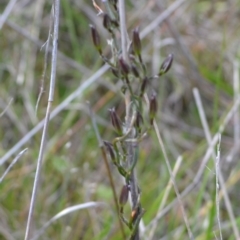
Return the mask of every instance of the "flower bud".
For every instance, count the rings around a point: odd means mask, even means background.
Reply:
[[[135,30],[134,28],[133,35],[133,40],[132,38],[133,48],[134,52],[139,56],[141,55],[141,42],[139,34],[139,31],[137,27]]]
[[[164,74],[169,71],[169,70],[171,67],[173,60],[173,54],[169,54],[168,56],[163,62],[160,68],[159,74],[158,75],[160,76]]]
[[[146,77],[145,77],[142,82],[142,83],[140,91],[140,97],[142,97],[145,92],[146,89],[149,81],[150,80]]]
[[[104,12],[103,21],[103,26],[110,32],[112,32],[111,27],[111,19],[109,15],[105,13]]]
[[[113,109],[109,109],[111,121],[113,126],[119,135],[122,135],[122,125],[120,120],[115,110],[115,108],[111,108]]]
[[[132,64],[131,66],[131,70],[134,76],[137,78],[139,77],[139,73],[137,68],[135,64]]]
[[[101,43],[99,34],[96,29],[93,25],[90,25],[92,37],[94,45],[99,53],[100,53],[101,56],[102,54]]]
[[[137,112],[135,124],[136,127],[139,132],[141,130],[141,126],[143,123],[143,118],[140,112],[138,110]]]
[[[113,147],[111,143],[106,141],[103,141],[106,148],[110,156],[112,161],[115,162],[115,155]]]
[[[122,188],[119,199],[119,203],[122,207],[123,206],[127,203],[128,199],[129,192],[127,184],[126,186],[125,184]]]
[[[153,93],[150,98],[150,107],[149,111],[150,119],[150,124],[153,125],[153,121],[155,117],[157,112],[157,107],[158,109],[157,104],[156,93]]]
[[[123,75],[126,76],[129,74],[129,66],[128,65],[122,57],[120,57],[119,60],[119,66]]]

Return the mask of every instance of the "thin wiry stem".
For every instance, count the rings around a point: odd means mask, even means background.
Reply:
[[[75,212],[79,210],[90,208],[94,208],[102,206],[107,206],[103,203],[99,202],[86,202],[88,203],[84,203],[69,207],[63,210],[57,214],[44,224],[42,228],[39,230],[38,230],[36,234],[31,240],[37,240],[45,231],[50,225],[59,219],[73,212]]]
[[[23,150],[14,158],[14,159],[8,167],[0,179],[0,183],[1,183],[11,169],[17,162],[21,157],[27,150],[27,148]]]
[[[60,4],[60,0],[55,0],[54,3],[54,19],[53,40],[53,49],[52,54],[51,71],[50,88],[49,93],[48,104],[46,112],[45,121],[42,136],[37,165],[36,174],[35,176],[33,190],[30,205],[28,218],[26,230],[25,235],[25,240],[31,239],[30,238],[30,232],[32,228],[32,224],[34,208],[35,206],[38,187],[40,178],[42,162],[45,149],[47,132],[48,132],[48,128],[51,110],[52,103],[54,98],[54,93],[56,77],[57,56],[58,40],[59,17]]]
[[[93,113],[89,106],[89,110],[93,126],[98,142],[99,146],[101,149],[102,154],[103,158],[106,168],[109,179],[113,194],[115,206],[116,207],[119,223],[119,224],[123,239],[126,239],[126,236],[124,230],[123,224],[122,222],[119,214],[120,210],[119,208],[117,195],[113,179],[112,174],[107,158],[106,150],[105,149],[96,123],[96,120]]]
[[[216,201],[217,215],[217,219],[219,228],[220,238],[221,240],[223,239],[222,236],[221,224],[220,215],[220,208],[219,191],[219,170],[220,154],[220,147],[221,139],[221,135],[219,135],[219,141],[217,149],[217,154],[215,163],[216,175],[215,182],[216,180]]]
[[[52,22],[53,18],[51,16],[51,20],[49,29],[48,38],[46,42],[45,54],[44,59],[44,67],[41,79],[41,83],[40,90],[36,105],[35,109],[35,113],[37,116],[38,107],[42,96],[44,92],[44,83],[46,75],[47,68],[48,64],[48,56],[50,44],[51,35],[52,31],[52,25],[53,27]],[[52,12],[53,14],[53,10],[52,8]]]
[[[0,118],[6,113],[13,100],[13,98],[11,98],[9,102],[5,108],[0,114]]]
[[[233,231],[236,239],[240,239],[240,236],[233,211],[228,194],[225,184],[224,177],[223,179],[222,173],[220,168],[218,168],[218,177],[221,187],[222,187],[223,195],[225,203],[229,216],[230,220],[232,224]],[[203,108],[202,103],[198,89],[195,88],[193,91],[198,110],[199,111],[200,119],[202,123],[205,135],[209,145],[210,147],[213,140],[212,140],[208,124],[206,118],[205,113]],[[217,159],[217,157],[215,153],[213,147],[211,152],[213,159]],[[214,135],[217,137],[217,141],[219,141],[219,134],[221,134],[222,133],[221,129],[223,129],[222,124],[220,127],[219,133],[218,135]],[[229,113],[226,118],[229,117],[230,119],[230,117]],[[240,100],[238,99],[239,100],[235,102],[237,102]],[[232,113],[231,117],[233,115]]]
[[[17,1],[18,0],[10,0],[8,4],[3,13],[3,14],[0,15],[0,30],[1,30],[5,22],[13,9],[14,6]]]
[[[127,62],[128,61],[127,44],[127,29],[126,25],[125,6],[125,0],[119,0],[119,13],[120,23],[121,41],[121,45],[122,55],[123,59]],[[137,179],[136,173],[136,169],[134,167],[131,172],[130,179],[130,189],[131,195],[132,211],[136,211],[138,207],[139,203],[139,195]],[[133,165],[134,161],[136,163],[138,159],[135,158],[138,156],[139,147],[138,149],[138,143],[127,142],[127,162],[129,169]],[[128,129],[130,129],[131,119],[131,114],[130,114],[132,106],[130,98],[131,93],[130,95],[129,91],[126,91],[125,97],[126,107],[126,125]],[[139,240],[139,230],[137,225],[136,228],[132,234],[131,239],[134,240]],[[133,131],[131,131],[130,136],[131,139],[133,136]],[[140,214],[142,214],[141,211],[140,209]]]
[[[184,220],[188,233],[190,239],[192,240],[194,239],[192,231],[191,231],[189,222],[186,215],[182,200],[182,198],[179,192],[175,179],[167,154],[166,150],[161,137],[160,132],[157,125],[156,121],[154,119],[153,123],[154,125],[154,129],[157,135],[158,140],[162,151],[164,156],[164,159],[168,169],[172,183],[174,187],[176,195],[177,195],[177,199],[181,208],[182,213]]]
[[[120,24],[121,40],[121,47],[123,59],[126,61],[128,60],[127,51],[127,31],[126,24],[125,7],[125,0],[119,0],[119,12]]]
[[[172,183],[171,179],[170,179],[167,185],[163,196],[162,199],[160,206],[158,210],[157,215],[162,211],[163,207],[166,203],[171,189],[172,189]],[[182,161],[182,156],[179,156],[173,169],[173,173],[174,179],[178,171]],[[154,223],[149,231],[149,234],[147,238],[149,240],[153,239],[154,233],[157,227],[157,222],[154,222]]]
[[[234,102],[235,100],[236,102],[240,95],[239,82],[239,61],[236,59],[233,64],[233,84],[234,98]],[[234,137],[235,145],[239,145],[238,144],[240,140],[240,128],[239,124],[240,120],[239,111],[235,111],[237,112],[234,115]]]

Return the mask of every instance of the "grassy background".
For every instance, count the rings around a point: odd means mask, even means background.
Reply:
[[[144,58],[147,64],[149,73],[155,74],[164,58],[171,52],[175,58],[171,71],[159,81],[154,80],[151,85],[157,90],[159,101],[159,110],[157,120],[161,131],[171,164],[173,168],[179,155],[183,158],[176,176],[176,182],[181,192],[191,183],[198,170],[207,149],[207,144],[192,91],[194,87],[198,88],[201,95],[205,112],[212,135],[214,135],[235,101],[233,87],[233,61],[239,61],[239,22],[240,16],[238,0],[198,0],[192,0],[183,4],[164,22],[152,31],[142,42]],[[97,116],[97,122],[102,139],[111,140],[115,135],[109,120],[108,108],[115,106],[121,117],[124,117],[124,100],[119,92],[117,82],[110,72],[100,78],[62,111],[50,122],[47,145],[42,172],[41,183],[36,204],[34,223],[35,231],[56,214],[67,207],[91,201],[105,202],[107,207],[77,211],[58,220],[47,229],[40,239],[121,239],[111,190],[105,167],[87,111],[86,101],[89,101]],[[14,98],[4,115],[0,117],[0,158],[23,137],[45,116],[49,85],[50,63],[49,59],[43,94],[36,114],[35,109],[40,88],[44,64],[44,50],[43,43],[47,40],[51,16],[51,2],[43,0],[30,1],[18,0],[0,32],[0,113],[4,110],[11,98]],[[93,46],[88,23],[96,25],[102,37],[102,43],[106,46],[103,54],[108,55],[110,51],[106,41],[109,37],[101,25],[102,20],[97,15],[91,1],[62,0],[59,33],[59,51],[55,97],[53,104],[55,108],[104,64]],[[25,146],[29,149],[8,174],[0,186],[0,239],[23,239],[41,137],[41,130]],[[145,228],[155,218],[170,178],[155,134],[153,131],[141,144],[140,157],[137,168],[141,191],[142,204],[146,212],[143,218]],[[220,234],[217,223],[215,197],[215,167],[211,158],[206,167],[203,176],[194,190],[183,199],[184,205],[195,239],[202,240],[213,239]],[[221,167],[237,223],[240,228],[239,209],[240,196],[238,190],[240,172],[239,165],[239,141],[233,138],[238,124],[231,119],[223,132],[221,144]],[[130,1],[126,2],[129,33],[138,25],[143,30],[166,9],[175,2],[171,0],[159,1]],[[158,222],[153,239],[188,239],[179,205],[175,204]],[[220,192],[220,209],[223,239],[235,239],[225,202]],[[111,165],[117,191],[122,187],[122,180],[114,167]],[[177,197],[171,188],[165,207]],[[12,156],[0,168],[1,176],[12,161]],[[1,13],[6,8],[8,1],[2,0],[0,4]],[[126,216],[130,216],[130,210],[126,208]],[[147,235],[142,239],[148,239]]]

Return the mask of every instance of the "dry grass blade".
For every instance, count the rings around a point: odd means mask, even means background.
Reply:
[[[95,208],[101,206],[105,206],[105,204],[100,202],[89,202],[81,204],[80,204],[73,206],[67,208],[63,210],[57,214],[44,224],[42,228],[39,230],[37,232],[33,238],[30,239],[33,240],[37,240],[45,231],[50,225],[56,221],[64,216],[65,216],[73,212],[75,212],[79,210],[90,208]]]
[[[221,170],[218,166],[218,163],[215,163],[216,167],[218,167],[216,170],[216,178],[218,177],[220,184],[222,188],[225,204],[232,224],[233,231],[235,235],[235,238],[238,239],[240,238],[239,231],[237,226],[235,217],[233,211],[228,194],[225,184],[224,178],[223,178]],[[204,110],[202,104],[200,96],[198,89],[194,88],[193,92],[201,120],[205,134],[209,146],[211,146],[212,140],[209,128],[207,122]],[[211,152],[213,159],[217,159],[217,157],[214,151],[214,148],[212,148],[212,152]],[[222,133],[219,129],[219,133],[220,134],[215,135],[218,139],[219,142],[219,137]],[[220,226],[220,216],[218,220]],[[219,229],[220,231],[220,235],[221,233],[221,229]],[[221,126],[220,129],[222,129]],[[218,191],[218,189],[215,190]]]
[[[171,179],[170,179],[165,190],[162,200],[157,213],[156,216],[158,216],[161,212],[167,201],[167,199],[169,195],[171,189],[173,185]],[[150,223],[151,228],[150,228],[148,237],[146,238],[149,240],[153,239],[154,233],[157,227],[157,225],[158,221],[154,221],[154,219],[152,220],[153,224]],[[182,161],[182,156],[179,156],[177,160],[173,170],[173,173],[174,179],[178,171]]]
[[[35,109],[35,113],[37,116],[38,107],[42,96],[44,92],[44,83],[46,75],[48,63],[48,56],[50,44],[52,29],[52,22],[53,18],[51,18],[50,26],[49,29],[48,38],[46,42],[46,46],[44,60],[44,67],[41,79],[41,84],[40,91],[37,101]],[[53,13],[53,8],[52,11]]]
[[[239,61],[236,59],[233,64],[233,85],[234,97],[234,101],[238,101],[236,100],[240,97],[239,80]],[[240,119],[239,112],[238,110],[234,115],[234,137],[235,145],[238,145],[240,140],[240,128],[239,123]]]
[[[6,8],[5,7],[5,11],[3,13],[0,17],[0,30],[1,30],[5,22],[13,9],[14,6],[17,1],[18,0],[10,0]]]
[[[17,162],[21,157],[27,150],[27,148],[23,150],[14,158],[14,159],[5,171],[4,173],[0,179],[0,183],[1,183],[11,169]]]
[[[13,98],[11,98],[9,102],[2,112],[0,114],[0,118],[6,113],[13,100]]]
[[[149,34],[152,31],[161,23],[166,19],[175,11],[183,4],[188,1],[184,0],[179,0],[177,1],[176,1],[172,4],[161,14],[141,32],[140,37],[143,38]]]
[[[32,223],[33,215],[36,199],[40,177],[42,162],[46,144],[46,136],[48,131],[48,127],[50,116],[52,103],[54,98],[54,94],[56,77],[57,56],[58,40],[59,17],[60,6],[60,2],[59,0],[55,0],[54,3],[54,19],[53,40],[52,62],[51,65],[51,75],[50,86],[48,102],[45,119],[44,125],[39,153],[36,172],[32,194],[30,205],[28,218],[25,236],[25,240],[28,240],[30,237],[30,232],[32,228]]]
[[[235,113],[238,109],[240,104],[240,98],[238,98],[228,112],[225,117],[223,121],[219,127],[219,129],[218,133],[216,133],[212,139],[212,140],[206,151],[205,155],[204,155],[198,170],[191,184],[189,184],[181,194],[181,198],[185,197],[186,196],[198,185],[201,180],[204,171],[207,163],[209,160],[211,156],[215,146],[218,142],[219,136],[219,134],[222,134],[226,126],[232,118]],[[160,219],[172,209],[175,204],[177,204],[178,200],[176,200],[178,199],[174,200],[158,214],[148,227],[151,227],[154,223]]]
[[[180,194],[174,177],[173,172],[171,168],[169,160],[161,137],[160,132],[157,125],[156,121],[154,119],[154,129],[157,135],[158,140],[162,151],[164,156],[164,159],[168,169],[172,183],[174,187],[176,195],[177,195],[177,199],[181,208],[182,213],[187,230],[188,231],[189,239],[193,240],[194,238],[192,231],[191,231],[189,222],[187,218],[183,204],[181,195]]]
[[[220,154],[220,149],[221,139],[221,135],[219,135],[219,140],[216,159],[215,162],[216,176],[215,180],[216,178],[216,202],[217,214],[217,218],[219,229],[220,238],[221,240],[223,239],[222,234],[221,224],[220,213],[220,207],[219,190],[219,170]]]

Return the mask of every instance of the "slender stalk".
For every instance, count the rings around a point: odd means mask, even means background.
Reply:
[[[221,169],[217,166],[219,165],[215,163],[217,170],[216,168],[217,173],[216,174],[218,178],[223,192],[223,196],[230,220],[232,224],[233,231],[236,239],[240,239],[240,234],[237,226],[236,221],[232,207],[228,193],[225,185],[225,181],[222,174]],[[198,89],[195,88],[193,91],[194,96],[199,113],[201,122],[202,122],[203,127],[205,135],[205,136],[209,145],[210,146],[213,140],[211,136],[208,124],[206,118],[204,110],[200,96]],[[218,160],[217,159],[216,153],[215,153],[213,148],[211,148],[211,154],[213,158],[214,159]],[[217,136],[217,141],[219,141],[219,134],[220,136],[223,130],[222,124],[220,127],[219,133]],[[229,113],[225,119],[226,122],[227,117],[230,117]],[[221,233],[221,229],[219,229],[220,231],[220,235]],[[237,98],[236,102],[239,101]],[[220,223],[220,218],[218,220]],[[232,115],[234,116],[233,112],[232,114]]]
[[[48,63],[48,58],[50,43],[51,36],[52,30],[52,20],[53,20],[51,17],[51,21],[49,29],[48,38],[46,42],[46,46],[44,58],[44,67],[41,79],[41,85],[39,94],[36,105],[35,109],[35,113],[37,116],[38,107],[42,96],[44,91],[44,85],[46,74]],[[52,11],[53,13],[53,8]]]
[[[126,25],[125,6],[125,0],[119,0],[119,12],[120,24],[121,40],[121,44],[122,56],[125,61],[128,62],[127,45],[127,29]],[[137,215],[141,214],[141,208],[139,205],[139,197],[137,179],[136,173],[136,169],[134,168],[133,168],[130,174],[130,183],[129,181],[130,186],[131,198],[132,208],[132,212],[136,211],[140,211]],[[138,143],[127,142],[127,164],[129,168],[130,169],[134,162],[136,165],[139,150]],[[125,95],[126,111],[126,125],[128,129],[130,127],[131,119],[130,109],[132,106],[129,94],[132,95],[128,90]],[[133,234],[132,232],[131,240],[138,240],[140,239],[139,234],[138,224],[136,222],[136,229],[135,227]],[[133,138],[133,131],[131,131],[130,136],[130,138]],[[130,91],[131,87],[129,87]]]
[[[27,148],[23,150],[14,158],[14,159],[8,167],[0,179],[0,183],[1,183],[11,169],[17,162],[21,157],[27,150]]]
[[[13,99],[12,97],[4,109],[0,114],[0,118],[6,113],[11,104],[13,100]]]
[[[107,171],[108,176],[112,190],[114,199],[115,207],[116,208],[119,222],[119,226],[122,234],[123,239],[126,239],[126,236],[124,230],[123,224],[121,220],[120,214],[119,214],[120,212],[117,195],[113,179],[112,174],[107,158],[106,150],[105,149],[101,138],[99,133],[95,119],[93,114],[90,108],[89,109],[89,110],[93,126],[98,142],[103,158]]]
[[[119,12],[120,24],[121,40],[121,47],[123,59],[126,61],[128,60],[127,51],[127,33],[125,11],[125,0],[119,0]]]
[[[220,154],[220,147],[221,139],[221,135],[219,135],[219,140],[216,159],[215,163],[216,175],[215,179],[216,185],[216,200],[217,216],[218,225],[219,229],[220,239],[221,240],[223,239],[222,234],[221,226],[220,213],[220,207],[219,190],[219,170]]]
[[[172,189],[172,183],[171,178],[168,183],[163,196],[162,199],[160,206],[158,210],[157,215],[162,212],[163,207],[166,203],[171,189]],[[174,179],[180,167],[182,160],[182,156],[179,156],[177,159],[177,160],[173,169],[173,173]],[[154,223],[149,231],[149,234],[147,238],[149,240],[153,239],[155,230],[156,230],[157,226],[157,222],[154,222]]]
[[[27,224],[25,235],[25,240],[31,239],[30,238],[33,221],[33,214],[36,201],[37,194],[39,182],[40,180],[41,168],[43,159],[44,151],[45,153],[46,139],[47,135],[50,116],[52,104],[54,97],[55,82],[56,76],[57,55],[58,41],[59,16],[60,5],[60,1],[59,0],[55,0],[54,3],[54,20],[53,41],[52,61],[51,64],[51,73],[50,88],[48,102],[45,119],[44,125],[41,142],[38,159],[37,162],[37,166],[32,195],[31,199]]]
[[[172,183],[174,187],[175,192],[177,196],[177,199],[181,208],[182,213],[187,230],[188,231],[189,239],[194,240],[194,237],[190,228],[190,225],[186,215],[182,200],[182,198],[180,194],[174,177],[173,172],[171,168],[169,160],[161,137],[160,132],[157,125],[156,121],[154,119],[153,125],[154,123],[154,128],[157,135],[158,140],[163,153],[166,164],[169,172]]]

